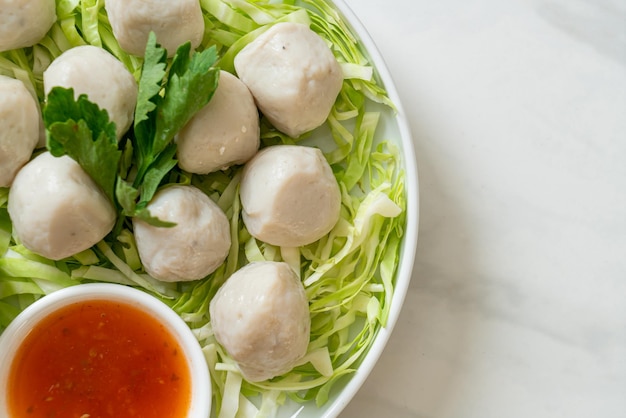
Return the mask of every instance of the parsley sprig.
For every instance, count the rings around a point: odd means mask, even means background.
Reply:
[[[117,206],[120,213],[120,223],[124,217],[137,217],[155,225],[168,226],[172,225],[151,216],[147,206],[166,176],[177,164],[174,137],[197,112],[210,101],[217,87],[220,70],[214,66],[217,60],[216,48],[212,47],[201,52],[192,52],[189,42],[180,46],[168,65],[167,51],[158,44],[155,35],[151,33],[147,42],[138,89],[138,97],[134,117],[134,124],[127,138],[118,144],[115,133],[115,124],[110,120],[107,112],[90,101],[85,94],[74,99],[73,89],[54,87],[49,94],[43,113],[46,129],[48,150],[55,156],[67,155],[76,160]]]

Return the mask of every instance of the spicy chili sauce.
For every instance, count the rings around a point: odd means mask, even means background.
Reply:
[[[136,417],[146,418],[185,417],[191,400],[190,372],[181,347],[169,331],[153,317],[128,304],[103,300],[76,303],[57,310],[42,321],[30,332],[21,345],[11,369],[8,383],[9,407],[12,418],[63,417],[73,418]]]

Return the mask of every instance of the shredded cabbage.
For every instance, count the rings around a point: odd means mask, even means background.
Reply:
[[[170,173],[167,182],[195,185],[217,202],[230,220],[232,242],[227,261],[206,279],[188,283],[162,283],[152,278],[142,270],[133,235],[128,223],[118,236],[110,236],[90,249],[62,261],[46,260],[23,247],[13,235],[7,210],[8,188],[0,189],[0,332],[26,307],[39,298],[60,288],[93,281],[113,282],[142,289],[167,303],[187,322],[202,346],[213,383],[213,402],[215,415],[221,418],[235,417],[272,416],[286,401],[326,403],[336,383],[356,370],[380,329],[387,322],[405,221],[406,199],[400,151],[386,138],[376,138],[380,113],[370,110],[374,103],[394,109],[361,46],[339,14],[325,0],[200,0],[207,29],[200,49],[216,46],[219,58],[218,67],[233,72],[233,57],[248,43],[274,23],[284,21],[306,23],[326,41],[339,61],[344,74],[343,88],[321,133],[299,140],[322,148],[340,185],[342,196],[341,218],[333,230],[318,242],[299,248],[279,248],[259,241],[250,236],[242,222],[238,190],[241,175],[239,167],[203,176],[193,175],[176,170]],[[311,320],[311,338],[307,353],[298,366],[288,373],[265,382],[251,383],[242,379],[236,364],[213,337],[208,309],[211,299],[223,282],[242,265],[255,260],[284,260],[297,270],[303,281],[310,302]],[[114,37],[101,0],[57,0],[58,20],[43,40],[34,47],[0,53],[0,73],[22,80],[40,103],[44,101],[42,74],[47,65],[64,51],[77,45],[90,44],[103,47],[120,59],[136,77],[140,75],[142,59],[123,52]],[[274,130],[266,120],[262,120],[262,145],[298,143],[294,139]],[[326,133],[331,141],[321,139]]]

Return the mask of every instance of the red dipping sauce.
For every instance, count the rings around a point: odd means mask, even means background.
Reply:
[[[36,325],[20,345],[9,375],[8,386],[9,410],[12,418],[103,418],[107,417],[174,418],[186,417],[190,406],[191,396],[190,371],[182,349],[172,334],[152,316],[128,304],[103,300],[94,300],[75,303],[55,311]]]

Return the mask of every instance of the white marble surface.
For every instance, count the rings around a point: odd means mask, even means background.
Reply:
[[[421,193],[421,214],[417,258],[409,293],[395,331],[376,368],[341,417],[516,418],[568,417],[626,418],[626,1],[622,0],[347,0],[382,52],[398,87],[410,121],[417,154]]]

